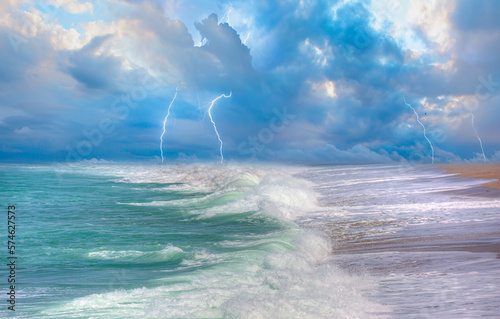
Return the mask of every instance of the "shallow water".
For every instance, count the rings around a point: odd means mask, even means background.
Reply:
[[[380,313],[390,318],[500,318],[500,199],[499,192],[482,188],[470,188],[485,182],[481,180],[444,175],[442,170],[429,166],[376,165],[357,167],[328,167],[309,170],[301,175],[316,182],[322,208],[296,222],[304,227],[321,228],[330,234],[337,263],[352,274],[367,274],[377,278],[377,287],[368,293],[375,301],[390,308]]]
[[[495,196],[472,196],[451,191],[477,185],[483,181],[443,175],[441,170],[428,166],[377,165],[313,167],[230,165],[53,164],[49,165],[1,165],[0,174],[2,203],[16,204],[17,210],[17,251],[19,259],[16,318],[363,318],[372,317],[417,318],[498,317],[500,274],[498,254],[491,251],[499,240],[499,199]],[[6,304],[0,311],[2,317],[9,315]],[[487,252],[476,252],[482,246]]]

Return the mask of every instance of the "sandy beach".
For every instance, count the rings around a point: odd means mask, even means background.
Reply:
[[[454,251],[487,252],[500,254],[500,233],[496,231],[494,232],[480,232],[474,230],[472,231],[466,231],[451,235],[430,235],[426,233],[420,236],[408,236],[404,235],[383,237],[375,239],[369,239],[357,240],[353,242],[339,242],[333,247],[336,254],[350,254],[411,251],[425,252],[434,251]],[[449,164],[437,165],[441,169],[446,169],[445,174],[460,174],[458,176],[491,180],[496,179],[496,181],[486,183],[479,185],[491,189],[495,189],[490,191],[480,187],[476,187],[464,189],[457,189],[441,192],[444,194],[451,194],[471,196],[480,196],[486,198],[498,198],[500,189],[500,163],[493,164]],[[441,225],[444,233],[446,225]]]
[[[496,181],[486,183],[481,185],[488,188],[500,190],[500,163],[496,163],[492,164],[447,164],[439,165],[438,167],[446,170],[445,173],[450,174],[457,173],[464,177],[478,178],[483,179],[496,179]]]
[[[386,176],[382,173],[384,169],[357,168],[355,172],[337,168],[321,173],[320,193],[325,194],[325,206],[334,208],[337,215],[326,226],[331,239],[333,253],[340,267],[354,274],[367,274],[378,279],[378,286],[372,296],[382,304],[391,307],[387,318],[456,318],[465,316],[469,318],[498,318],[498,261],[500,257],[500,237],[498,211],[500,195],[500,164],[475,165],[469,164],[447,165],[419,165],[411,173],[401,174],[399,179],[393,179],[388,167]],[[370,185],[368,192],[357,186],[362,182]],[[344,182],[331,186],[331,180]]]

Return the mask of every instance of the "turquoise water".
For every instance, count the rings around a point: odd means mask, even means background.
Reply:
[[[0,303],[0,318],[438,318],[497,318],[500,307],[500,255],[493,249],[500,244],[500,194],[474,188],[485,181],[443,175],[441,170],[429,165],[380,165],[301,167],[280,165],[208,164],[162,165],[152,164],[81,163],[42,165],[0,165],[0,201],[6,213],[1,237],[7,235],[7,205],[16,205],[16,313],[7,310],[7,300]],[[2,291],[7,292],[7,246],[1,255],[0,280]]]
[[[343,305],[349,294],[354,301],[360,298],[343,277],[317,285],[326,278],[315,271],[328,272],[327,277],[335,276],[340,270],[326,263],[322,270],[314,268],[317,263],[325,263],[329,256],[329,246],[321,236],[301,230],[291,217],[308,211],[315,200],[304,183],[274,168],[265,170],[250,167],[207,165],[150,166],[137,164],[73,165],[3,165],[0,169],[2,203],[16,204],[18,273],[16,318],[131,318],[260,317],[273,314],[278,317],[298,316],[302,313],[323,316],[337,312],[349,316],[359,312]],[[4,306],[1,315],[11,315]],[[318,307],[324,301],[330,305]],[[321,290],[328,294],[317,296]]]

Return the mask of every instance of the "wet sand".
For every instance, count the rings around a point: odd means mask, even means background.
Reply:
[[[342,242],[337,241],[332,250],[337,254],[357,254],[372,253],[395,252],[428,252],[465,251],[475,253],[480,253],[484,252],[497,254],[497,258],[500,258],[500,232],[489,233],[475,232],[466,232],[459,234],[437,235],[426,234],[424,230],[421,236],[407,236],[400,234],[383,238],[356,240]],[[495,199],[500,197],[500,163],[493,164],[445,164],[437,166],[441,169],[446,169],[445,174],[458,174],[462,177],[466,177],[493,180],[497,181],[488,182],[476,187],[439,191],[440,193],[447,194],[467,196],[473,198],[478,196]],[[445,225],[440,225],[443,233],[446,233],[448,227]]]
[[[332,248],[336,254],[349,254],[372,253],[396,251],[403,252],[409,252],[452,251],[485,252],[500,254],[500,233],[463,233],[465,234],[422,236],[400,237],[384,238],[360,241],[353,243],[339,243]]]
[[[326,182],[319,183],[319,191],[325,195],[322,203],[331,216],[326,222],[322,220],[326,214],[318,214],[317,221],[310,217],[310,226],[322,226],[331,239],[333,256],[340,268],[355,275],[366,276],[367,281],[375,279],[376,287],[366,295],[388,308],[377,313],[386,318],[437,318],[450,319],[462,317],[473,318],[498,318],[499,301],[500,221],[499,217],[500,193],[499,181],[500,165],[466,165],[425,166],[417,166],[399,179],[390,174],[391,167],[383,168],[370,175],[371,171],[359,172],[339,169],[326,172],[324,179],[338,182],[332,186]],[[369,183],[362,184],[364,177]]]
[[[500,190],[500,163],[495,163],[493,164],[447,164],[439,165],[438,167],[446,170],[445,173],[448,174],[460,174],[460,176],[467,177],[484,179],[497,180],[480,185],[487,188]]]

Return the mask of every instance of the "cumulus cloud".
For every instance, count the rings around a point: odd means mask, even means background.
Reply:
[[[95,89],[109,89],[114,87],[117,80],[120,79],[121,65],[121,61],[117,57],[103,53],[99,54],[99,51],[107,40],[111,37],[110,35],[94,37],[92,41],[81,49],[73,52],[69,55],[68,60],[69,61],[68,70],[69,74],[76,80],[88,88]]]
[[[3,117],[2,144],[17,131],[26,127],[40,134],[44,142],[52,145],[50,156],[64,156],[64,141],[50,142],[54,132],[61,133],[74,145],[84,138],[82,131],[96,126],[102,118],[112,118],[117,130],[108,134],[90,157],[152,158],[157,152],[158,131],[173,89],[179,84],[180,92],[173,109],[176,129],[170,128],[168,156],[176,159],[180,153],[207,159],[217,155],[215,136],[204,116],[207,104],[216,96],[232,91],[232,97],[217,104],[213,111],[229,158],[242,158],[237,146],[276,126],[276,112],[283,112],[284,107],[295,118],[282,130],[274,132],[273,138],[259,154],[261,159],[325,162],[382,162],[410,157],[417,149],[425,149],[421,126],[416,124],[413,112],[403,103],[403,94],[418,112],[436,146],[436,155],[443,161],[474,157],[477,150],[477,139],[467,127],[464,101],[475,101],[476,122],[484,139],[487,155],[491,157],[498,148],[498,130],[492,119],[497,118],[499,110],[496,104],[500,78],[500,27],[492,15],[497,5],[493,0],[472,6],[468,1],[413,1],[402,8],[404,19],[389,15],[374,25],[374,9],[362,1],[337,2],[313,1],[267,3],[262,1],[205,3],[161,1],[114,1],[103,19],[83,22],[76,28],[65,28],[55,20],[45,21],[35,7],[20,11],[20,2],[9,0],[9,5],[18,10],[2,9],[1,35],[15,34],[21,36],[17,53],[6,35],[0,40],[1,58],[8,63],[0,65],[2,108],[6,110],[18,109],[24,113]],[[93,10],[92,3],[60,0],[56,4],[71,13],[84,16]],[[141,81],[147,74],[161,86],[155,90],[145,89]],[[218,15],[232,7],[229,23],[219,21]],[[114,114],[118,102],[128,113]],[[44,122],[36,119],[39,114],[53,115]],[[244,44],[242,38],[251,33],[251,40]],[[29,141],[23,141],[23,151],[29,149]],[[478,89],[487,98],[479,99],[477,94]],[[485,19],[476,19],[482,12]]]
[[[80,2],[76,0],[54,0],[54,4],[59,7],[61,7],[65,10],[71,13],[75,14],[92,13],[94,7],[93,3],[89,2]]]

